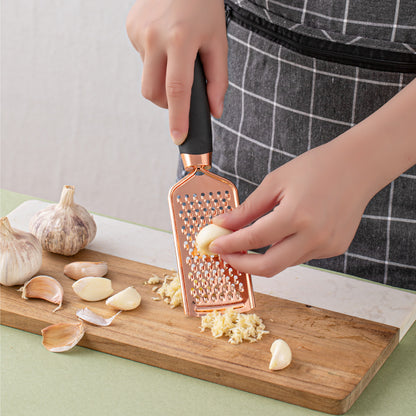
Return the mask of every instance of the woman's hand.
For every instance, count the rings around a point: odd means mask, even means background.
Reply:
[[[224,5],[222,0],[138,0],[129,12],[126,25],[128,35],[134,47],[140,54],[143,60],[142,89],[143,96],[159,106],[169,109],[169,120],[171,135],[176,144],[181,144],[187,136],[191,90],[193,81],[194,63],[198,52],[199,52],[207,80],[207,90],[210,109],[213,116],[219,118],[222,112],[224,98],[228,83],[227,60],[227,44]]]
[[[307,152],[269,174],[244,203],[231,212],[214,218],[213,222],[236,232],[216,239],[209,247],[210,251],[220,254],[223,259],[239,271],[265,276],[271,276],[290,266],[296,265],[312,259],[332,257],[344,253],[353,239],[366,206],[372,197],[385,186],[416,163],[416,119],[413,112],[416,107],[416,79],[368,118],[332,141]],[[263,247],[271,245],[265,254],[245,254],[246,251]]]
[[[328,144],[309,151],[269,174],[245,202],[230,213],[214,218],[214,223],[237,232],[217,239],[210,246],[210,250],[221,255],[224,260],[240,271],[269,277],[278,273],[287,267],[303,263],[311,259],[332,257],[345,252],[354,236],[366,205],[371,197],[362,189],[358,189],[362,180],[358,180],[353,168],[337,151],[336,146]],[[265,254],[252,254],[243,252],[271,245]]]

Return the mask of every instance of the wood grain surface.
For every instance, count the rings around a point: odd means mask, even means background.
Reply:
[[[256,308],[254,312],[261,317],[270,333],[259,342],[231,345],[226,338],[214,339],[209,331],[200,332],[200,318],[186,316],[181,308],[171,309],[165,302],[151,300],[155,295],[150,285],[143,284],[153,274],[161,276],[171,271],[89,250],[84,250],[74,256],[66,257],[44,252],[42,268],[39,273],[55,277],[64,287],[64,301],[62,309],[52,313],[56,305],[37,299],[23,300],[16,287],[1,287],[1,323],[40,335],[41,329],[53,323],[77,321],[75,314],[77,310],[87,306],[94,311],[106,317],[115,313],[103,302],[86,302],[77,297],[70,286],[75,282],[63,274],[63,267],[70,262],[80,260],[107,261],[109,268],[108,276],[112,281],[115,292],[133,285],[142,296],[142,304],[135,310],[121,313],[109,327],[102,328],[86,324],[86,333],[79,345],[136,361],[261,395],[332,414],[344,414],[353,404],[398,343],[399,332],[397,328],[262,294],[256,293]],[[271,343],[278,338],[282,338],[291,346],[294,361],[286,369],[275,372],[268,370]]]

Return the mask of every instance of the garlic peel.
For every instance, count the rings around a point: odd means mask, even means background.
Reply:
[[[42,343],[46,349],[52,352],[61,352],[68,351],[74,347],[82,338],[85,332],[85,328],[82,322],[77,323],[60,323],[51,325],[41,330],[42,338],[43,336]]]
[[[200,231],[197,235],[195,240],[197,248],[200,254],[205,255],[212,256],[216,255],[209,248],[210,244],[216,239],[222,236],[227,235],[232,233],[232,231],[228,229],[219,226],[215,224],[209,224],[200,230]]]
[[[18,290],[22,292],[22,298],[24,299],[35,298],[42,299],[47,301],[59,305],[52,311],[54,312],[60,309],[62,305],[64,291],[62,286],[57,280],[50,276],[41,275],[32,278],[24,284],[25,285]]]
[[[43,249],[53,253],[63,254],[67,256],[74,255],[90,243],[95,237],[97,228],[94,219],[85,208],[73,202],[75,187],[67,185],[63,187],[60,200],[58,204],[54,204],[40,211],[33,216],[30,222],[30,231],[38,238],[42,245]]]
[[[141,301],[141,296],[134,287],[129,287],[112,296],[106,300],[106,305],[107,305],[115,309],[124,310],[124,311],[128,310],[132,310],[136,308],[140,305]]]
[[[286,368],[291,363],[292,359],[292,354],[291,350],[289,346],[285,341],[281,339],[276,339],[273,343],[270,349],[272,356],[269,366],[269,370],[280,370]]]
[[[79,261],[81,262],[74,262],[67,264],[64,268],[64,274],[69,277],[75,280],[85,277],[102,277],[106,275],[108,271],[108,267],[107,263],[103,261],[99,262]]]
[[[0,221],[0,284],[7,286],[20,285],[24,283],[40,270],[42,260],[42,248],[40,242],[33,234],[12,228],[7,217],[2,217]]]
[[[123,311],[119,311],[109,318],[105,318],[100,315],[99,315],[92,311],[88,308],[84,308],[82,309],[77,311],[76,314],[78,318],[83,320],[84,321],[97,326],[109,326],[116,317]]]
[[[85,277],[76,281],[72,286],[75,293],[82,299],[88,301],[99,301],[107,298],[112,295],[114,291],[112,287],[111,280],[106,278],[100,277]]]

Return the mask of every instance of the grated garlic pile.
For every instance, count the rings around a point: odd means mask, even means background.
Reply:
[[[158,276],[154,275],[153,274],[145,283],[144,281],[144,285],[155,285],[160,283],[164,280]]]
[[[158,288],[152,289],[160,296],[152,299],[154,300],[163,300],[173,308],[182,305],[182,299],[181,286],[179,277],[178,273],[174,273],[173,277],[166,274],[162,286]],[[153,276],[144,284],[156,285],[162,282],[161,278],[157,276]]]
[[[244,341],[255,342],[261,339],[264,334],[268,334],[270,331],[266,331],[262,319],[255,314],[241,314],[231,308],[226,310],[223,314],[217,311],[211,312],[201,318],[201,333],[206,329],[210,329],[213,336],[217,338],[224,336],[229,337],[229,342],[233,344],[238,344]]]

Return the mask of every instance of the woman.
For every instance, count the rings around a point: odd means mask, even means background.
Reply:
[[[416,24],[412,0],[387,0],[381,7],[370,2],[285,0],[277,1],[227,1],[225,9],[222,0],[138,0],[129,13],[127,24],[129,37],[143,59],[142,94],[157,105],[168,108],[171,134],[175,143],[180,144],[187,135],[190,94],[195,56],[199,52],[205,72],[214,133],[213,169],[236,183],[243,203],[231,213],[215,218],[214,222],[237,232],[217,239],[210,247],[235,268],[253,274],[271,276],[290,266],[306,262],[310,264],[400,287],[416,290],[416,99],[416,34]],[[270,245],[264,254],[242,253]]]

